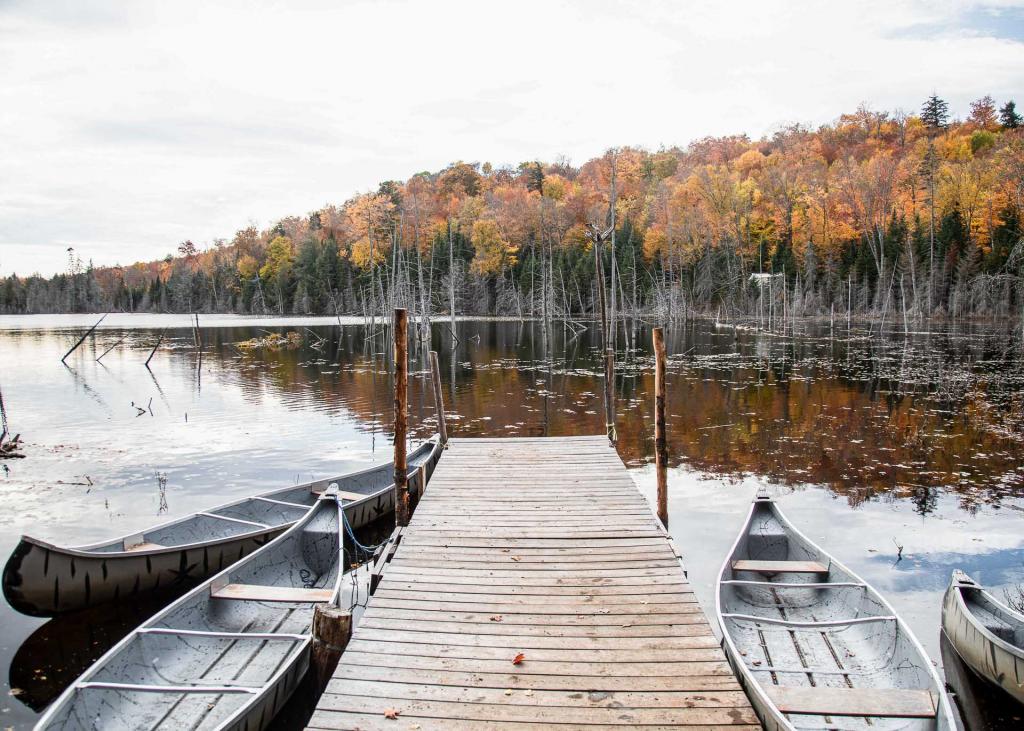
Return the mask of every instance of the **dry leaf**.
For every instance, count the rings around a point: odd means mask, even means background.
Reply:
[[[488,619],[493,622],[501,622],[502,620],[502,615],[493,615]]]
[[[600,609],[599,608],[598,613],[602,614],[606,614],[610,613],[610,610],[606,608],[604,609]]]
[[[511,558],[512,560],[517,562],[521,561],[521,557],[515,556],[511,556]]]
[[[517,665],[521,664],[525,659],[525,653],[519,653],[512,659],[512,664]]]
[[[534,693],[532,689],[527,689],[524,693],[525,696],[532,696]]]
[[[396,720],[400,714],[399,710],[389,708],[384,711],[384,718],[392,720]]]
[[[506,689],[505,691],[505,695],[507,696],[511,696],[513,693],[512,689]]]

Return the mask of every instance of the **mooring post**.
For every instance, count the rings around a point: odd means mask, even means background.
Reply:
[[[441,445],[446,446],[448,439],[439,368],[438,359],[438,355],[436,351],[430,351],[429,357],[430,361],[431,376],[435,408],[437,413],[438,427]]]
[[[657,485],[657,514],[663,525],[667,528],[668,524],[667,495],[667,452],[665,408],[666,404],[666,389],[665,385],[666,371],[666,351],[663,332],[663,328],[653,328],[653,344],[655,356],[655,454]]]
[[[329,604],[317,604],[314,609],[310,665],[316,690],[318,695],[324,691],[352,634],[352,616],[351,612]]]
[[[408,314],[406,309],[397,308],[394,312],[394,366],[395,370],[394,401],[394,480],[396,495],[396,525],[406,527],[411,517],[411,504],[407,476],[407,453],[406,446],[407,430],[408,386],[407,336],[408,326]]]

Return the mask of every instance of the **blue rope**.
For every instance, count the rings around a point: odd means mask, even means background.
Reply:
[[[357,549],[360,550],[366,554],[372,556],[379,547],[384,544],[379,544],[369,547],[364,545],[358,541],[351,526],[343,506],[342,508],[342,515],[344,527],[347,534]]]

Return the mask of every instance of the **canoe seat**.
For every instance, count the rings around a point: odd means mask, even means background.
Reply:
[[[736,560],[731,563],[733,571],[745,571],[770,574],[779,573],[798,573],[827,574],[829,570],[828,566],[816,561],[767,561],[745,560]]]
[[[762,688],[781,712],[800,715],[856,716],[907,718],[934,718],[937,714],[936,698],[930,691],[922,689],[840,688],[822,687],[794,687],[766,685]]]
[[[166,547],[161,544],[149,542],[142,542],[131,545],[126,545],[123,549],[127,552],[133,552],[151,550],[163,548]]]
[[[211,597],[218,599],[248,600],[259,601],[286,602],[306,602],[311,603],[328,602],[332,599],[333,591],[329,589],[317,589],[294,587],[286,587],[246,584],[228,584],[217,588],[211,588]]]

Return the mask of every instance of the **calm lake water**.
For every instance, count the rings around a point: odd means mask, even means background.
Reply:
[[[758,487],[767,484],[793,522],[891,599],[938,664],[940,600],[953,567],[962,567],[1000,596],[1024,581],[1024,366],[1019,334],[989,328],[909,333],[808,327],[794,338],[691,322],[668,330],[669,368],[670,529],[686,557],[690,577],[705,609],[712,612],[714,579]],[[357,320],[201,316],[201,355],[185,316],[112,315],[63,365],[59,359],[96,316],[0,317],[0,383],[12,431],[23,434],[26,458],[0,463],[0,554],[4,560],[23,532],[64,544],[88,543],[282,484],[343,472],[390,458],[391,389],[388,341]],[[450,430],[454,436],[530,436],[604,432],[596,330],[559,325],[545,338],[538,323],[461,321],[455,350],[446,324],[434,324],[431,347],[439,351]],[[0,601],[0,719],[0,727],[26,728],[64,684],[153,607],[121,608],[47,623],[17,614]],[[649,328],[619,334],[618,412],[619,452],[643,493],[653,497],[653,378]],[[416,353],[410,392],[410,424],[415,440],[433,434],[435,416],[422,351]],[[298,332],[294,347],[241,349],[237,343],[268,333]],[[162,331],[163,341],[148,370],[142,366]]]

